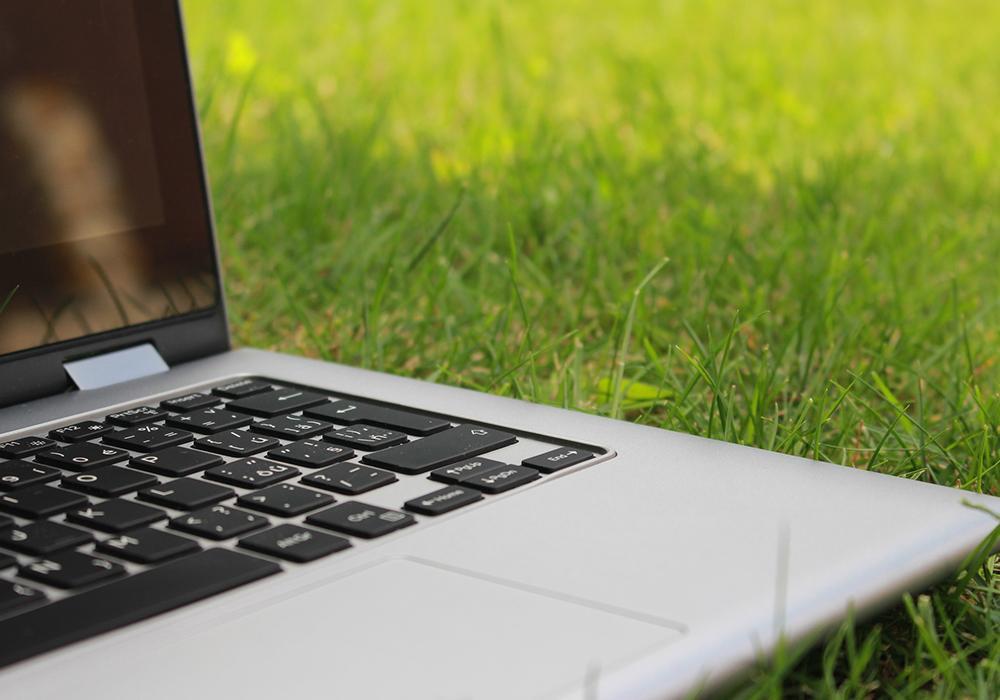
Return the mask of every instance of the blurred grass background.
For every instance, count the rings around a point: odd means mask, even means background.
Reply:
[[[184,0],[235,334],[239,342],[441,381],[999,495],[998,330],[1000,326],[1000,173],[1000,4],[993,0],[654,1],[332,0],[279,0],[239,3]],[[871,624],[846,626],[818,649],[783,653],[757,670],[740,695],[996,697],[1000,682],[1000,581],[994,559],[978,574],[910,600]]]

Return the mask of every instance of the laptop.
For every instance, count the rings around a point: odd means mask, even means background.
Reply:
[[[431,383],[260,350],[231,348],[179,8],[174,0],[26,0],[0,5],[0,573],[0,695],[13,698],[354,697],[385,698],[671,697],[723,688],[780,644],[811,640],[850,614],[868,615],[949,574],[993,530],[994,520],[968,503],[1000,510],[999,499]]]

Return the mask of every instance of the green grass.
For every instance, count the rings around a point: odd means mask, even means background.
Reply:
[[[226,2],[185,0],[236,341],[563,406],[995,495],[1000,493],[1000,399],[997,392],[1000,315],[1000,118],[1000,4],[992,0],[837,0],[732,2],[413,0]],[[995,697],[1000,684],[1000,574],[992,558],[987,565],[901,605],[874,621],[851,625],[807,653],[783,653],[757,671],[740,695]]]

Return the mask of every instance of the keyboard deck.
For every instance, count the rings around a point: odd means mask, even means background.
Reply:
[[[108,415],[0,441],[0,666],[134,622],[297,566],[328,557],[536,481],[561,470],[598,459],[603,451],[390,405],[257,378],[240,378],[220,385],[113,412]]]

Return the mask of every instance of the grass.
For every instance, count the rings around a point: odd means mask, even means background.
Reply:
[[[1000,494],[1000,397],[997,392],[1000,315],[1000,168],[1000,5],[990,0],[762,0],[750,3],[625,0],[615,3],[380,0],[229,3],[184,1],[237,341],[636,421],[995,495]],[[846,625],[808,653],[786,650],[755,672],[738,696],[879,696],[993,698],[1000,686],[1000,573],[995,558],[869,622]]]

